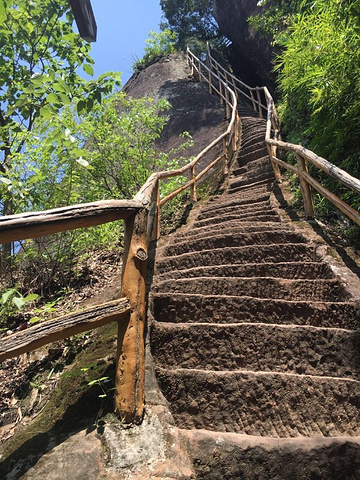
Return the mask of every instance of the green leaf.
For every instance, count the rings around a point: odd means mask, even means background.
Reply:
[[[5,304],[8,300],[11,295],[17,291],[14,289],[9,289],[2,294],[2,299],[1,297],[2,304]]]
[[[40,296],[37,294],[34,293],[30,294],[25,297],[24,296],[24,301],[26,302],[30,302],[35,300]]]
[[[92,66],[88,64],[84,64],[83,66],[83,70],[89,75],[92,76],[94,75],[94,71]]]
[[[49,103],[58,103],[59,101],[58,95],[54,93],[50,93],[46,98],[46,101]]]
[[[86,106],[85,102],[84,100],[80,100],[77,104],[77,112],[78,114],[82,113]]]
[[[20,311],[22,309],[25,304],[24,298],[22,297],[15,297],[11,299],[13,303]]]
[[[40,114],[43,118],[48,119],[52,119],[54,112],[47,106],[45,106],[40,109]]]
[[[30,318],[29,323],[32,324],[38,323],[41,319],[42,318],[38,317],[34,316],[35,317]]]

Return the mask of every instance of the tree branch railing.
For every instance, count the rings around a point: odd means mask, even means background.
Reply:
[[[10,335],[0,340],[0,361],[14,357],[45,345],[91,329],[97,328],[110,322],[117,322],[118,326],[115,384],[115,411],[125,424],[140,423],[143,417],[145,396],[145,353],[144,342],[146,311],[146,272],[149,242],[160,238],[160,207],[186,189],[190,190],[192,202],[197,202],[197,184],[207,173],[222,161],[224,174],[228,172],[230,158],[237,147],[239,123],[236,95],[229,85],[188,50],[188,62],[192,72],[197,72],[201,81],[205,80],[209,85],[209,92],[217,92],[225,106],[229,123],[226,131],[205,148],[191,162],[175,171],[156,172],[150,176],[133,200],[110,200],[64,207],[45,211],[24,213],[0,218],[0,244],[26,239],[40,237],[59,232],[98,225],[121,219],[125,221],[125,231],[121,286],[121,298],[113,302],[72,313],[63,317],[47,321]],[[169,178],[182,176],[187,172],[189,180],[182,186],[175,189],[164,198],[160,198],[160,182]],[[215,149],[217,157],[198,173],[197,168],[201,159]],[[220,146],[221,153],[217,154]]]
[[[360,225],[360,213],[322,185],[315,178],[311,176],[308,170],[308,163],[314,166],[339,182],[344,186],[360,195],[360,180],[302,146],[282,141],[280,135],[280,125],[274,101],[267,87],[250,87],[242,82],[229,72],[212,57],[210,49],[208,44],[208,63],[211,69],[216,71],[218,76],[226,83],[231,84],[237,97],[242,96],[251,102],[255,111],[259,114],[259,118],[266,118],[266,132],[265,139],[276,179],[281,182],[280,166],[298,175],[306,218],[314,218],[314,209],[311,189],[315,190],[328,200],[343,213],[358,225]],[[293,165],[278,157],[278,149],[296,154],[297,165]]]

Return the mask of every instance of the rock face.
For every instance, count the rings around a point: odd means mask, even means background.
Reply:
[[[272,59],[274,55],[274,51],[269,40],[266,40],[258,36],[249,25],[247,21],[248,17],[261,13],[265,10],[265,7],[257,6],[258,0],[215,0],[215,6],[214,15],[219,25],[221,33],[229,39],[233,43],[229,48],[230,59],[236,75],[251,86],[260,86],[264,85],[273,90],[275,85],[274,76],[272,73]]]
[[[166,99],[170,102],[172,107],[168,113],[169,120],[162,134],[159,144],[159,150],[167,152],[172,148],[177,147],[185,141],[178,136],[185,131],[189,132],[195,144],[181,154],[186,158],[190,159],[190,157],[199,153],[216,138],[226,130],[225,123],[225,108],[220,104],[218,96],[210,94],[205,82],[200,83],[193,80],[190,76],[190,70],[187,65],[185,54],[176,53],[148,67],[139,73],[134,75],[124,87],[124,91],[130,96],[135,98],[150,96],[156,99]],[[211,156],[205,162],[209,162],[216,157]]]

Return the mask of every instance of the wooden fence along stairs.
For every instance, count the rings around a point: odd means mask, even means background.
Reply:
[[[360,181],[304,148],[281,141],[274,102],[266,88],[250,88],[225,71],[209,54],[206,66],[188,50],[188,60],[192,72],[209,84],[209,92],[218,94],[226,107],[229,125],[226,131],[186,166],[176,171],[154,173],[133,200],[101,202],[0,218],[0,239],[3,243],[124,218],[126,227],[122,287],[122,298],[114,302],[29,328],[2,341],[0,347],[0,361],[58,339],[114,321],[119,324],[115,409],[125,423],[140,423],[143,415],[145,366],[144,351],[146,268],[149,241],[159,239],[160,206],[188,187],[193,201],[197,200],[196,186],[203,176],[221,164],[228,179],[228,187],[224,194],[212,197],[197,211],[190,224],[175,233],[167,245],[158,249],[154,281],[150,296],[154,319],[150,339],[159,385],[178,427],[189,442],[197,477],[203,479],[355,479],[360,477],[360,335],[357,330],[358,312],[354,299],[318,252],[317,247],[275,210],[270,199],[273,186],[281,177],[279,167],[287,168],[299,176],[306,216],[314,217],[310,186],[323,194],[355,222],[360,225],[360,214],[323,187],[307,171],[308,161],[360,194]],[[185,185],[165,198],[160,197],[161,180],[188,172]],[[197,172],[198,162],[206,153],[221,146],[221,152],[202,172]],[[298,165],[290,165],[279,158],[278,147],[295,152]]]

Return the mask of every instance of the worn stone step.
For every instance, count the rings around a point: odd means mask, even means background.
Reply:
[[[229,247],[233,247],[257,245],[261,246],[278,243],[283,244],[294,244],[299,243],[303,244],[307,242],[304,237],[294,232],[278,231],[265,231],[260,232],[235,234],[235,233],[224,234],[219,233],[206,236],[204,235],[202,238],[174,239],[172,245],[157,249],[159,257],[163,254],[167,256],[180,255],[184,253]],[[266,225],[263,226],[266,230]]]
[[[318,262],[285,262],[283,263],[255,263],[212,266],[205,266],[197,267],[185,270],[165,272],[157,277],[158,281],[162,281],[168,279],[174,279],[208,277],[272,277],[278,278],[301,279],[330,278],[334,277],[332,270],[327,264]]]
[[[244,203],[240,205],[237,202],[232,205],[225,206],[223,205],[218,205],[218,208],[213,209],[201,210],[198,216],[198,220],[209,218],[219,215],[226,215],[236,213],[247,213],[255,211],[263,210],[265,212],[268,210],[273,211],[273,210],[268,199],[264,201],[254,202],[248,203]]]
[[[262,139],[256,140],[258,139],[254,139],[251,143],[246,145],[242,144],[239,152],[239,156],[240,158],[254,152],[254,151],[265,150],[263,157],[265,157],[268,153],[266,148],[266,144],[264,140],[264,137],[260,138]]]
[[[169,369],[181,368],[203,370],[246,370],[291,373],[311,375],[360,379],[360,332],[335,328],[325,328],[297,326],[284,326],[264,324],[206,324],[202,323],[190,324],[155,323],[152,328],[151,335],[152,353],[158,367]]]
[[[335,279],[314,279],[316,280],[274,278],[268,277],[229,277],[225,278],[211,277],[202,277],[198,278],[186,278],[175,280],[167,280],[159,282],[154,289],[159,292],[174,293],[200,294],[207,295],[226,295],[249,296],[257,298],[280,299],[296,301],[303,301],[302,300],[331,302],[344,301],[349,300],[349,295],[342,283]]]
[[[182,436],[188,445],[188,450],[194,465],[197,480],[358,480],[360,468],[360,437],[329,437],[266,438],[248,435],[204,430],[180,430]]]
[[[270,196],[269,192],[265,191],[263,193],[261,192],[260,196],[257,196],[257,198],[252,198],[248,199],[241,195],[235,196],[227,196],[220,201],[214,202],[206,202],[201,209],[201,213],[209,212],[213,212],[229,207],[236,206],[245,208],[252,205],[260,203],[271,205],[269,200]]]
[[[226,223],[226,225],[218,224],[208,226],[204,226],[196,228],[186,229],[176,232],[169,237],[175,241],[179,241],[198,238],[203,238],[212,234],[216,235],[221,231],[224,235],[236,232],[237,234],[246,233],[254,233],[258,232],[260,233],[264,231],[264,229],[269,232],[292,232],[293,230],[289,224],[278,222],[267,222],[263,224],[256,222],[245,222],[242,220],[233,220]]]
[[[245,175],[239,178],[235,179],[229,181],[229,191],[245,185],[249,185],[249,183],[254,184],[254,183],[258,184],[260,182],[270,182],[275,180],[274,174],[272,170],[268,172],[261,173],[259,174],[255,173],[254,175],[249,174],[245,176]]]
[[[256,168],[251,165],[247,164],[244,166],[237,168],[234,169],[231,173],[230,178],[237,178],[243,175],[246,175],[249,171],[266,172],[272,172],[273,168],[270,162],[269,157],[264,157],[266,158],[255,161],[260,163],[259,164]]]
[[[157,263],[157,272],[162,273],[166,271],[179,269],[180,270],[201,266],[218,265],[242,263],[278,263],[289,262],[312,261],[319,261],[320,257],[317,255],[315,247],[304,244],[276,244],[272,245],[257,245],[238,247],[228,247],[181,254],[182,255],[163,257]]]
[[[258,195],[260,191],[270,191],[275,180],[271,178],[269,179],[265,179],[253,181],[254,180],[249,180],[250,183],[241,185],[236,187],[232,187],[227,191],[228,195],[244,193],[248,195],[251,193],[253,196]]]
[[[152,293],[152,300],[154,316],[159,322],[190,323],[266,323],[283,325],[285,324],[306,325],[352,329],[357,328],[360,315],[359,307],[350,302],[333,302],[295,301],[253,298],[247,296],[241,297],[234,295],[225,296],[217,295],[166,293]]]
[[[252,150],[247,153],[242,153],[242,151],[240,148],[240,153],[238,157],[238,160],[240,164],[244,164],[245,163],[253,161],[251,160],[256,160],[261,158],[267,155],[268,154],[267,149],[265,145],[263,145],[263,146],[257,149]]]
[[[225,216],[223,215],[215,215],[211,217],[200,220],[195,220],[194,227],[197,228],[210,225],[221,224],[226,224],[227,222],[235,220],[247,222],[263,222],[261,223],[270,222],[282,222],[278,214],[275,210],[253,210],[253,211],[241,213],[232,213]]]
[[[263,372],[225,372],[179,369],[170,371],[157,367],[157,378],[162,392],[169,403],[169,407],[178,427],[189,429],[194,428],[221,431],[228,431],[250,435],[277,437],[318,436],[331,437],[360,435],[360,381],[338,378]]]

